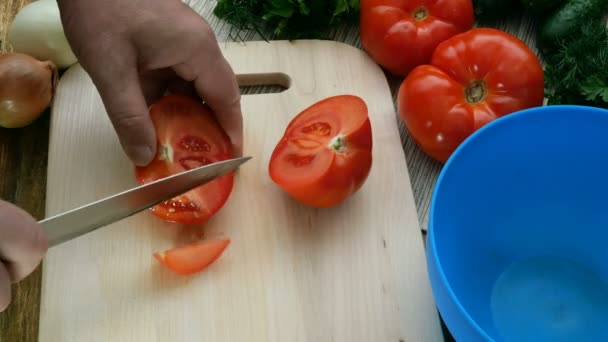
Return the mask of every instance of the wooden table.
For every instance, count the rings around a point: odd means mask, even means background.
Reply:
[[[20,129],[0,129],[0,198],[22,207],[37,219],[44,218],[47,154],[49,132],[49,114],[47,110],[33,125]],[[0,314],[0,342],[37,341],[38,327],[41,273],[39,268],[30,277],[13,287],[13,301],[8,310]],[[441,166],[422,153],[413,142],[401,123],[400,125],[403,148],[409,171],[421,226],[426,231],[431,193]],[[535,28],[529,18],[517,16],[488,26],[499,28],[515,35],[526,42],[535,51],[534,40]],[[6,39],[10,24],[16,13],[31,0],[1,0],[0,5],[0,52],[11,51]],[[216,18],[212,12],[216,1],[184,0],[198,11],[212,26],[220,42],[229,41],[230,26]],[[350,44],[357,47],[361,46],[357,27],[345,27],[333,30],[329,35],[332,39]],[[396,93],[402,79],[387,74],[394,101],[396,101]],[[243,40],[258,40],[263,39],[255,33],[242,34]],[[264,91],[263,87],[252,89],[243,89],[243,93]],[[454,341],[446,330],[446,341]]]

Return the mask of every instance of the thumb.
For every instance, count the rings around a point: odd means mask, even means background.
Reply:
[[[156,136],[154,127],[149,115],[147,104],[141,86],[136,66],[120,68],[119,72],[106,73],[97,80],[97,87],[107,112],[120,141],[122,148],[133,163],[139,166],[144,166],[151,162],[156,152]]]

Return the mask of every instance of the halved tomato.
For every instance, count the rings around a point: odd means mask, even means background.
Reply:
[[[230,242],[230,239],[226,238],[222,239],[205,240],[174,248],[161,252],[154,253],[154,257],[165,266],[177,274],[188,275],[202,271],[218,259],[224,251]]]
[[[167,95],[160,99],[151,106],[149,112],[156,130],[158,145],[157,154],[154,160],[148,165],[144,167],[136,167],[136,176],[138,181],[143,184],[200,166],[232,158],[231,141],[208,107],[194,98],[180,95]],[[158,217],[167,221],[185,224],[204,224],[216,213],[222,208],[232,191],[233,185],[233,173],[229,173],[201,186],[191,190],[182,195],[155,206],[151,209],[152,213]]]
[[[360,189],[367,178],[371,168],[372,158],[372,131],[366,104],[361,98],[351,95],[340,95],[327,98],[308,107],[292,119],[274,150],[269,163],[270,178],[295,199],[304,204],[315,207],[331,207],[340,203]]]

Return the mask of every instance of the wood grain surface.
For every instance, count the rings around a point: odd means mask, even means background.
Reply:
[[[38,120],[28,127],[17,129],[10,129],[0,128],[0,199],[16,204],[38,219],[44,218],[48,138],[49,126],[49,111],[47,110]],[[41,274],[40,266],[34,273],[18,284],[12,286],[12,303],[6,312],[0,313],[0,342],[36,341],[38,333]],[[11,50],[6,41],[9,26],[14,16],[30,0],[0,0],[0,52],[6,52]]]
[[[7,37],[9,32],[10,26],[16,14],[22,8],[26,5],[32,1],[29,0],[2,0],[0,3],[0,52],[5,52],[11,50],[10,45],[7,41]]]
[[[49,118],[48,112],[31,126],[16,130],[0,129],[0,198],[21,206],[36,218],[42,218],[44,215]],[[40,292],[40,271],[38,270],[23,282],[13,286],[13,303],[7,311],[0,314],[0,342],[37,341]],[[427,227],[429,206],[432,190],[437,176],[441,169],[441,165],[431,160],[418,149],[400,123],[400,133],[410,176],[419,219],[423,230]],[[535,29],[529,17],[507,17],[497,23],[477,25],[499,28],[515,35],[524,41],[535,51],[534,41]],[[212,0],[184,0],[206,19],[214,30],[220,42],[229,41],[230,26],[217,19],[212,12],[216,2]],[[31,0],[0,0],[0,52],[11,51],[5,39],[11,22],[18,10],[27,4]],[[360,47],[357,27],[344,27],[333,30],[329,35],[332,39]],[[394,101],[401,78],[387,75]],[[244,93],[265,92],[268,88],[243,88]],[[240,35],[246,40],[258,40],[262,38],[253,33]],[[451,341],[451,337],[446,333],[446,340]]]
[[[444,341],[428,279],[425,254],[405,160],[394,156],[403,155],[391,94],[382,70],[362,51],[346,44],[329,41],[300,40],[222,44],[223,53],[239,78],[259,85],[276,75],[283,75],[289,88],[280,93],[245,95],[241,98],[244,132],[244,154],[254,158],[236,172],[234,189],[222,210],[203,226],[183,226],[162,221],[146,211],[51,249],[44,260],[39,336],[40,342],[69,341],[226,341],[276,342],[289,341],[349,341],[353,342]],[[305,108],[322,99],[341,94],[357,95],[366,103],[373,134],[373,163],[365,184],[342,205],[320,210],[299,204],[272,182],[267,170],[273,150],[290,121]],[[52,113],[48,160],[47,215],[54,215],[137,185],[132,164],[124,155],[93,83],[78,64],[67,70],[59,83]],[[160,267],[151,253],[187,243],[193,232],[201,231],[208,240],[220,236],[230,237],[231,245],[207,272],[189,277],[176,276]]]

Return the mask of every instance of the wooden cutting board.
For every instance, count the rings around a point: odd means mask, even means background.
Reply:
[[[164,222],[144,212],[51,249],[43,262],[43,284],[39,336],[41,342],[72,341],[197,341],[220,342],[240,341],[381,342],[429,342],[442,340],[440,326],[427,277],[423,245],[389,87],[381,69],[360,50],[337,42],[323,41],[221,43],[222,49],[243,84],[274,81],[289,86],[283,93],[243,95],[245,154],[255,157],[238,170],[233,193],[224,208],[204,227],[189,228]],[[314,102],[338,94],[353,94],[364,98],[369,108],[373,133],[373,168],[363,188],[340,207],[321,210],[305,207],[292,200],[270,180],[267,170],[270,154],[291,118]],[[97,92],[87,74],[76,64],[61,79],[53,106],[48,167],[47,217],[137,185],[134,178],[133,167],[122,151]],[[186,277],[174,275],[160,266],[151,254],[189,241],[202,231],[206,237],[229,236],[233,241],[222,257],[205,272]]]

